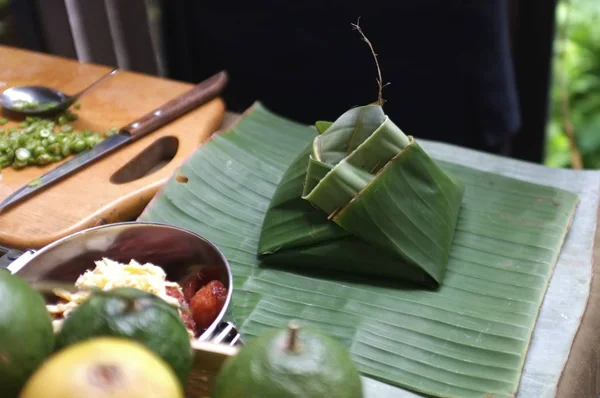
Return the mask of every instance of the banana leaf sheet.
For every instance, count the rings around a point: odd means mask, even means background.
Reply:
[[[465,192],[444,281],[436,291],[418,288],[412,283],[384,282],[366,277],[336,273],[314,273],[265,267],[257,259],[258,241],[265,213],[278,184],[291,163],[315,139],[316,129],[283,119],[256,103],[230,130],[215,137],[197,150],[179,171],[188,181],[172,178],[147,208],[140,219],[173,224],[187,228],[211,240],[224,252],[231,264],[234,278],[233,310],[238,326],[247,338],[295,318],[329,333],[347,346],[364,377],[366,397],[406,397],[414,393],[450,397],[507,397],[516,395],[534,326],[555,264],[578,203],[578,195],[566,190],[526,182],[544,174],[545,182],[580,192],[586,213],[597,204],[597,185],[590,189],[559,172],[557,178],[522,162],[506,161],[512,168],[503,168],[494,156],[468,151],[448,150],[448,146],[424,142],[423,147],[443,168],[465,182]],[[579,296],[564,309],[573,322],[559,325],[561,343],[552,353],[525,369],[521,391],[540,392],[540,383],[548,382],[546,392],[556,383],[576,329],[577,311],[583,312],[587,264],[577,264],[575,273],[560,271],[567,278],[577,275],[581,280],[576,290],[558,283],[562,289]],[[579,233],[595,227],[595,219],[582,220],[576,226]],[[463,166],[463,155],[472,156],[477,169]],[[556,314],[551,310],[540,322],[557,322]],[[599,182],[597,175],[585,175],[585,182]],[[548,325],[543,324],[542,333],[549,334]],[[503,176],[507,171],[521,180]],[[590,250],[585,241],[580,250]]]

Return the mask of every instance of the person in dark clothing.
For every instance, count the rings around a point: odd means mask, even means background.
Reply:
[[[385,111],[404,132],[419,138],[432,139],[502,154],[520,125],[520,115],[509,43],[507,9],[505,0],[467,1],[418,1],[382,0],[372,3],[352,1],[307,1],[299,2],[258,0],[250,2],[219,1],[218,2],[181,1],[168,2],[164,8],[167,49],[171,53],[169,65],[170,76],[177,79],[199,81],[222,69],[229,71],[230,83],[224,97],[230,110],[241,112],[257,100],[278,114],[310,125],[317,120],[334,120],[350,107],[370,103],[377,99],[377,72],[368,47],[351,25],[360,17],[360,25],[377,52],[384,83],[391,83],[384,89]]]

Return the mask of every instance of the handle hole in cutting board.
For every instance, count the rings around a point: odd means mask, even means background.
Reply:
[[[130,182],[151,174],[159,170],[167,164],[173,159],[177,152],[179,144],[179,140],[175,137],[171,136],[164,136],[155,141],[113,174],[110,179],[110,182],[116,184],[122,184]]]

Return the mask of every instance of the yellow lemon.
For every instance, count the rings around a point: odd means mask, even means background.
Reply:
[[[21,393],[20,398],[129,398],[183,398],[183,392],[180,384],[172,369],[155,354],[137,342],[121,338],[101,337],[88,340],[72,345],[50,357],[30,378]]]

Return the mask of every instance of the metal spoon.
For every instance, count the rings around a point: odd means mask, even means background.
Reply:
[[[96,86],[115,73],[118,69],[114,68],[111,72],[103,76],[86,88],[74,95],[70,96],[58,90],[42,86],[18,86],[12,87],[4,91],[0,97],[0,102],[5,110],[18,114],[22,114],[30,116],[44,116],[61,112],[68,108],[82,96]],[[22,107],[25,102],[28,106]],[[32,102],[35,105],[31,106]]]

